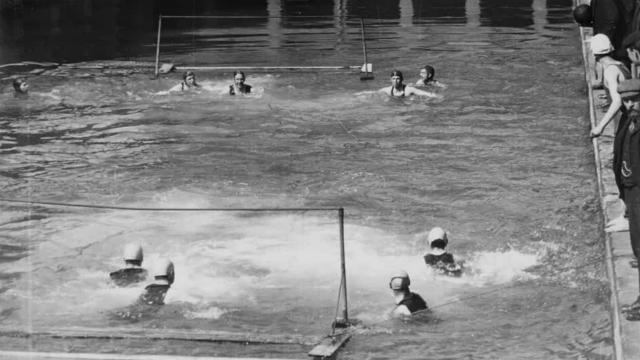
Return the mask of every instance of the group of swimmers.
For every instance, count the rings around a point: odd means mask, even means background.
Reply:
[[[434,227],[429,232],[427,236],[427,241],[429,245],[429,249],[423,257],[426,265],[432,268],[436,274],[459,277],[462,273],[462,265],[454,260],[454,256],[445,249],[448,244],[448,236],[446,231],[439,227]],[[408,316],[418,312],[429,310],[427,303],[419,294],[410,291],[410,276],[405,270],[401,270],[391,276],[389,286],[395,300],[395,306],[391,311],[391,316],[398,317]]]
[[[397,70],[392,71],[390,76],[391,80],[391,86],[378,90],[392,97],[402,97],[414,95],[438,98],[442,96],[431,91],[427,91],[417,87],[427,88],[431,87],[446,88],[446,86],[434,78],[435,74],[435,69],[429,65],[425,65],[419,72],[420,77],[414,86],[403,84],[404,79],[402,72]],[[229,86],[228,95],[245,94],[250,94],[252,86],[245,83],[246,77],[243,71],[236,71],[233,73],[234,83]],[[187,71],[183,73],[183,81],[170,89],[169,92],[181,92],[199,88],[201,86],[197,83],[194,71]]]
[[[438,274],[453,276],[461,276],[462,266],[455,262],[453,255],[446,250],[448,239],[446,231],[439,227],[434,227],[428,234],[427,238],[429,249],[424,256],[424,262]],[[428,306],[425,300],[418,294],[410,291],[410,277],[406,271],[402,270],[392,276],[389,283],[396,304],[390,314],[394,316],[407,316],[420,311],[428,310]],[[174,264],[168,259],[162,258],[155,263],[152,271],[153,281],[145,287],[144,291],[138,298],[137,303],[143,305],[163,305],[165,297],[175,278]],[[127,244],[124,249],[123,259],[125,263],[124,268],[110,273],[110,278],[116,286],[123,287],[133,286],[146,281],[149,275],[147,270],[142,267],[143,257],[143,251],[141,246],[136,244]]]
[[[155,263],[152,271],[153,281],[145,287],[144,291],[138,299],[138,304],[149,305],[163,305],[165,297],[175,278],[174,264],[168,259],[164,258]],[[143,255],[143,251],[141,246],[136,244],[127,244],[124,249],[124,255],[125,267],[116,271],[110,273],[110,277],[116,286],[127,287],[146,281],[148,276],[148,271],[142,267]]]
[[[236,71],[233,73],[234,83],[229,86],[228,95],[245,94],[251,94],[252,85],[245,84],[246,77],[243,71]],[[183,75],[183,81],[179,84],[170,89],[169,92],[186,91],[199,88],[200,86],[197,82],[195,73],[192,71],[186,71]]]

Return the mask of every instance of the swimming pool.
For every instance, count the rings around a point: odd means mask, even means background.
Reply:
[[[177,72],[152,81],[148,68],[63,66],[30,76],[31,98],[19,101],[5,88],[0,112],[2,193],[5,198],[148,207],[344,207],[350,316],[360,321],[341,358],[472,358],[476,359],[611,358],[607,281],[603,264],[595,180],[578,33],[570,17],[570,2],[552,1],[516,5],[518,22],[484,2],[455,4],[446,13],[461,16],[424,16],[416,2],[399,2],[396,13],[368,22],[368,47],[377,79],[361,83],[357,73],[341,71],[268,73],[247,71],[247,80],[257,91],[253,97],[224,96],[232,74],[217,72],[197,73],[204,90],[193,94],[163,94],[181,79]],[[315,336],[327,333],[334,316],[339,279],[336,213],[298,212],[276,214],[91,210],[1,203],[0,313],[6,349],[57,351],[152,353],[203,355],[301,357]],[[360,63],[359,20],[310,19],[301,24],[290,21],[231,24],[183,24],[170,28],[163,59],[196,64],[243,65]],[[141,288],[114,289],[106,274],[120,266],[122,248],[129,240],[143,243],[146,264],[168,255],[176,264],[176,281],[162,310],[133,319],[118,314],[136,298]],[[124,330],[205,331],[298,336],[294,344],[251,346],[178,341],[24,338],[8,336],[7,329],[76,327]],[[450,230],[450,251],[468,263],[469,273],[460,279],[444,279],[427,272],[422,261],[425,231],[436,224]],[[389,84],[387,73],[398,67],[408,82],[416,81],[419,66],[434,64],[437,78],[448,85],[443,99],[393,99],[371,92]],[[393,302],[387,287],[389,273],[403,267],[412,275],[412,288],[427,300],[434,314],[408,322],[388,320],[384,315]],[[376,17],[377,5],[352,2],[347,10]],[[148,62],[153,56],[152,47],[131,55]]]

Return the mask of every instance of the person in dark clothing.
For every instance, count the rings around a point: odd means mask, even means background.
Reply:
[[[428,310],[427,304],[423,298],[416,293],[411,292],[409,288],[410,282],[410,278],[406,271],[400,271],[393,275],[389,283],[389,287],[393,292],[396,304],[395,308],[391,312],[391,316],[409,316],[414,313],[419,311]]]
[[[147,279],[147,270],[141,267],[143,259],[143,255],[142,246],[135,244],[129,244],[125,246],[124,253],[125,268],[115,271],[110,273],[110,277],[117,286],[123,287],[132,285],[138,283]]]
[[[462,267],[456,263],[452,254],[445,249],[448,243],[448,237],[446,232],[440,227],[435,227],[428,233],[427,240],[431,249],[424,256],[425,263],[433,268],[437,272],[441,274],[453,276],[460,276],[462,272]]]
[[[574,9],[574,19],[582,26],[593,26],[593,34],[604,34],[610,39],[616,51],[612,55],[617,60],[624,61],[628,61],[626,53],[622,47],[622,42],[625,36],[633,31],[632,23],[636,6],[634,0],[591,0],[590,6],[591,10],[591,17],[587,15],[585,9],[590,5],[580,5]],[[589,24],[589,19],[592,19],[591,24]]]
[[[152,305],[164,305],[164,300],[169,289],[174,282],[175,276],[174,265],[169,259],[162,259],[155,265],[153,273],[154,277],[154,282],[146,286],[143,295],[142,293],[138,300],[139,304]]]
[[[640,79],[630,79],[620,83],[617,89],[621,97],[625,111],[621,118],[614,141],[614,171],[618,185],[622,187],[624,194],[624,199],[629,215],[629,232],[633,254],[637,259],[640,255]],[[640,320],[640,295],[634,303],[620,307],[625,314],[627,319],[635,321]],[[640,283],[640,268],[638,278]]]

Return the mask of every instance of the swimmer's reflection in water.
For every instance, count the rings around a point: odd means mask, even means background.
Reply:
[[[135,303],[125,309],[115,312],[117,318],[134,321],[149,317],[159,311],[162,306],[167,293],[174,281],[175,277],[174,264],[168,259],[162,259],[155,264],[153,273],[154,281],[145,287],[144,291],[139,297]]]

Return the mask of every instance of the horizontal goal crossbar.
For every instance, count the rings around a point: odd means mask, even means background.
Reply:
[[[175,68],[178,70],[330,70],[359,69],[363,66],[179,66]]]

